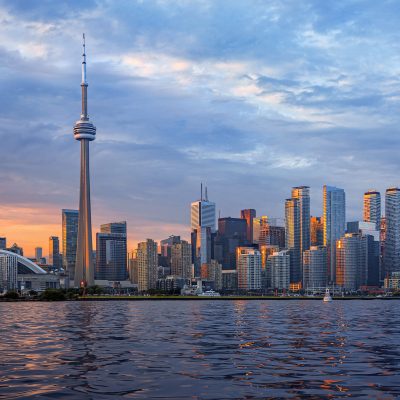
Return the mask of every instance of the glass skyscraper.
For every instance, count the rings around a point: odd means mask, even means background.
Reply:
[[[345,210],[346,206],[345,199],[345,193],[343,189],[325,185],[323,188],[323,211],[324,233],[324,244],[327,248],[328,268],[328,281],[334,284],[336,277],[336,241],[340,239],[345,233],[345,225],[346,215]]]
[[[376,229],[378,231],[380,230],[381,220],[381,199],[380,192],[373,190],[371,190],[364,193],[363,210],[363,220],[366,222],[371,222],[375,223]]]
[[[63,263],[63,267],[69,275],[70,280],[74,280],[76,257],[78,226],[79,213],[78,210],[62,209],[62,245]]]
[[[285,231],[286,235],[286,246],[289,251],[290,257],[290,283],[298,283],[302,281],[301,248],[300,219],[300,201],[296,198],[292,198],[290,199],[286,199],[285,204],[285,215],[286,227]]]
[[[396,187],[386,189],[385,204],[386,236],[384,250],[384,279],[394,272],[400,272],[400,189]]]

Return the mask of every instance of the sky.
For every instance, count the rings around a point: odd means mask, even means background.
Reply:
[[[69,0],[0,0],[0,236],[7,236],[8,245],[17,242],[29,257],[39,245],[47,255],[49,235],[61,235],[61,208],[78,208],[80,147],[73,137],[73,125],[80,116],[81,44],[83,31],[86,35],[90,118],[97,128],[96,140],[91,143],[91,177],[93,230],[98,232],[100,223],[127,220],[129,249],[148,237],[159,240],[174,234],[189,238],[190,203],[200,198],[200,182],[208,186],[209,199],[215,202],[222,216],[238,217],[242,208],[255,208],[258,215],[284,216],[284,199],[290,197],[291,186],[308,185],[311,189],[311,210],[313,215],[322,215],[322,185],[327,184],[345,188],[348,221],[362,218],[362,198],[364,191],[374,188],[383,192],[387,187],[399,185],[400,33],[400,1],[351,0],[336,2],[313,0],[259,1],[189,0]]]

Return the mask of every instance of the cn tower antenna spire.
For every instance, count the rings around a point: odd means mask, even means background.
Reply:
[[[86,57],[85,40],[85,33],[83,33],[83,51],[82,58],[83,56],[82,67],[82,84],[84,85],[86,84],[87,86],[86,73]]]

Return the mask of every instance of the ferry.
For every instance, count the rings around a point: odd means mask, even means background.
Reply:
[[[199,294],[198,295],[198,296],[211,297],[220,297],[220,293],[216,292],[215,291],[211,289],[211,290],[206,291]]]
[[[330,294],[330,292],[329,288],[326,288],[325,295],[323,299],[324,302],[332,302],[333,300]]]

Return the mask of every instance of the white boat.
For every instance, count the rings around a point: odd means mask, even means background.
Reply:
[[[325,295],[323,299],[324,302],[332,302],[333,300],[331,296],[329,288],[326,288]]]
[[[220,293],[216,292],[213,290],[210,290],[203,292],[197,296],[215,297],[219,297],[220,295]]]

